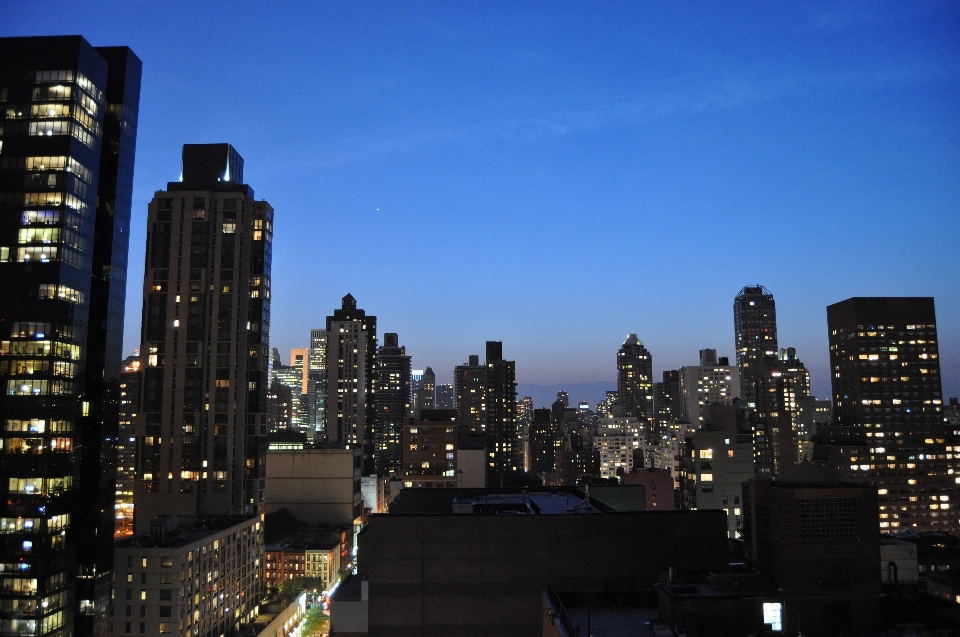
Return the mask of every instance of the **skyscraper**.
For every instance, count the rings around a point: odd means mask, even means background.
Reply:
[[[652,358],[649,352],[635,334],[629,334],[617,354],[617,367],[618,391],[623,417],[635,417],[648,420],[654,417],[654,409],[652,391]]]
[[[342,298],[342,307],[326,318],[327,345],[326,370],[327,374],[325,434],[329,441],[363,449],[364,466],[363,473],[368,475],[375,471],[372,452],[373,438],[372,428],[376,418],[375,394],[376,390],[376,371],[375,366],[377,341],[375,316],[367,316],[364,310],[358,309],[356,301],[350,293]]]
[[[405,351],[405,347],[399,346],[397,333],[384,333],[384,345],[377,351],[376,370],[376,418],[373,428],[374,465],[378,475],[396,475],[400,473],[402,466],[401,436],[404,419],[409,415],[411,400],[411,362]]]
[[[486,391],[487,367],[479,364],[479,355],[470,355],[466,364],[455,366],[454,375],[454,387],[455,407],[459,413],[458,422],[465,431],[475,435],[485,432],[487,423],[487,395]]]
[[[262,513],[267,410],[271,257],[273,209],[267,202],[255,200],[253,189],[243,182],[243,159],[230,144],[188,144],[183,147],[181,181],[168,183],[166,191],[158,191],[148,207],[148,230],[141,347],[142,405],[136,421],[139,467],[135,497],[135,526],[138,534],[147,531],[154,516],[174,514],[185,524],[201,516],[254,515]]]
[[[74,37],[0,38],[0,105],[7,116],[0,128],[0,346],[0,412],[6,437],[0,464],[0,514],[4,533],[2,546],[9,565],[0,576],[4,599],[0,612],[2,630],[28,634],[88,635],[109,633],[108,612],[113,563],[115,472],[124,295],[141,72],[141,61],[126,47],[92,47],[85,39]]]
[[[934,300],[928,297],[856,297],[828,306],[827,311],[835,424],[856,431],[861,443],[851,458],[840,452],[839,468],[851,479],[879,486],[880,529],[894,531],[908,529],[957,533],[960,529],[960,479],[956,473],[955,449],[958,442],[957,434],[946,426],[943,413],[939,356]]]
[[[486,428],[488,461],[487,484],[491,486],[512,486],[523,475],[522,454],[516,418],[516,397],[515,362],[504,360],[502,354],[502,343],[498,341],[486,341]]]
[[[680,374],[679,370],[664,370],[662,374],[662,382],[654,383],[654,400],[656,431],[658,435],[672,428],[672,426],[680,421],[682,409],[681,405]]]
[[[739,369],[741,397],[753,408],[756,404],[755,386],[759,378],[759,370],[765,357],[777,357],[778,348],[775,301],[771,292],[759,284],[742,288],[734,300],[734,313],[736,344],[736,358]]]
[[[417,415],[423,410],[431,410],[436,408],[436,377],[431,367],[427,367],[423,372],[421,379],[420,385],[416,393],[416,397],[415,404]]]
[[[133,534],[134,493],[136,469],[136,442],[134,421],[140,405],[140,390],[141,378],[139,352],[135,352],[123,361],[120,378],[120,414],[117,440],[116,515],[115,536],[119,539]]]
[[[309,369],[307,391],[308,411],[311,428],[315,431],[322,431],[325,422],[326,386],[326,358],[327,336],[326,329],[312,329],[310,333]]]

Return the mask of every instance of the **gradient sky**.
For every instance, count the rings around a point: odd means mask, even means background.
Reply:
[[[826,305],[853,296],[935,296],[945,396],[960,394],[960,6],[955,2],[871,3],[300,2],[0,2],[0,35],[83,34],[94,46],[128,44],[144,62],[124,350],[138,347],[147,201],[179,174],[182,143],[230,142],[245,159],[245,180],[276,208],[271,345],[283,350],[302,345],[348,291],[378,320],[379,332],[397,331],[416,368],[432,366],[441,382],[450,382],[452,367],[483,351],[485,340],[501,340],[522,384],[585,383],[615,379],[615,352],[629,331],[637,333],[653,354],[655,372],[697,362],[697,350],[708,347],[733,357],[733,298],[743,285],[761,283],[776,294],[781,346],[794,346],[812,372],[814,394],[829,397]]]

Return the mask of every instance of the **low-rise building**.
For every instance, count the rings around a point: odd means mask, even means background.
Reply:
[[[640,468],[622,476],[621,485],[640,485],[645,486],[646,510],[650,511],[657,510],[676,510],[676,490],[674,486],[674,481],[669,470],[652,468]]]
[[[199,518],[193,529],[180,529],[176,516],[164,516],[150,521],[150,533],[117,542],[115,546],[113,635],[133,634],[157,637],[171,635],[183,637],[216,637],[240,630],[257,616],[259,600],[263,597],[263,522],[261,516],[231,520]]]

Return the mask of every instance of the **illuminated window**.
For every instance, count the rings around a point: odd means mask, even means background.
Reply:
[[[782,631],[782,604],[777,602],[773,603],[763,603],[762,609],[763,611],[763,624],[771,624],[771,631]]]

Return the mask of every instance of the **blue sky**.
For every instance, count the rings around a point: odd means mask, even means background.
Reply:
[[[397,331],[416,368],[431,366],[442,382],[488,339],[501,340],[522,384],[591,383],[615,378],[615,352],[628,332],[636,332],[652,352],[656,371],[696,363],[700,347],[733,356],[733,297],[743,285],[760,283],[775,292],[781,346],[794,346],[812,371],[815,394],[829,396],[826,305],[853,296],[912,295],[936,297],[945,395],[960,395],[960,11],[956,3],[624,3],[528,2],[282,3],[0,2],[0,35],[82,34],[94,45],[128,44],[144,62],[124,349],[138,345],[146,202],[178,174],[182,143],[231,142],[246,159],[245,180],[276,208],[271,342],[282,350],[302,345],[347,292],[379,320],[379,332]]]

